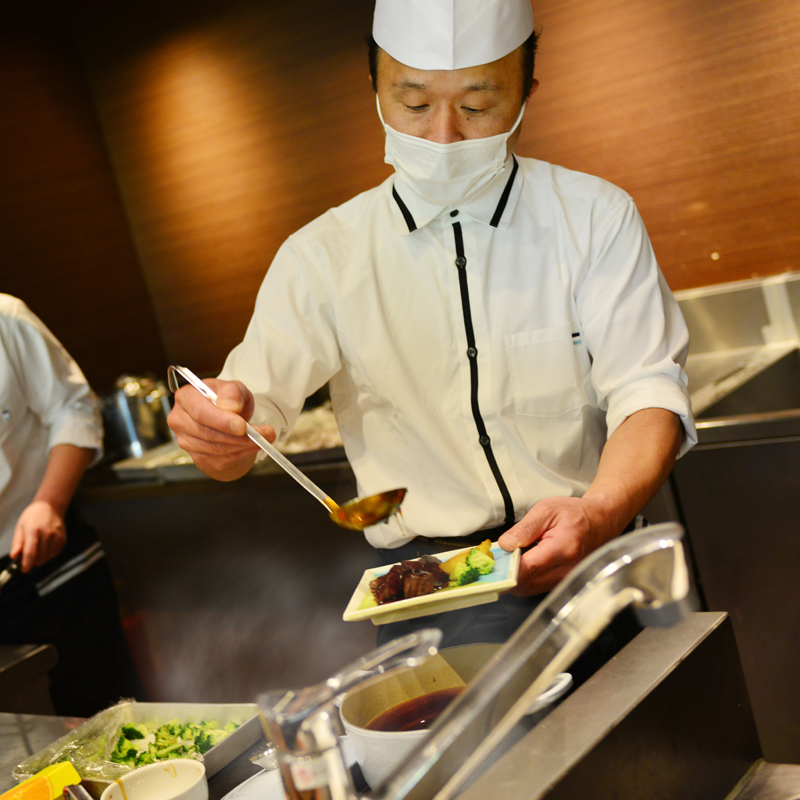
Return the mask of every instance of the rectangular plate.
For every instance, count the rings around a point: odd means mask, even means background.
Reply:
[[[443,589],[427,595],[395,601],[381,605],[374,604],[369,586],[371,581],[389,571],[393,564],[365,571],[343,614],[344,621],[357,621],[369,619],[376,625],[405,620],[491,602],[498,600],[499,594],[516,586],[519,566],[520,549],[508,553],[494,543],[491,548],[496,564],[494,571],[481,577],[478,581],[461,587]],[[442,561],[471,548],[461,548],[436,555]]]

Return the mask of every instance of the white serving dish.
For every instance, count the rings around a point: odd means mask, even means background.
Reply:
[[[516,549],[510,553],[495,544],[491,548],[496,563],[494,571],[482,577],[477,581],[462,587],[442,589],[428,595],[400,600],[380,605],[374,604],[369,586],[371,581],[390,570],[392,564],[365,571],[354,592],[343,614],[344,621],[357,621],[369,619],[376,625],[405,620],[496,601],[500,594],[516,586],[519,566],[520,550]],[[461,548],[436,555],[442,562],[451,557],[470,548]]]
[[[224,796],[221,800],[287,800],[286,794],[279,769],[271,769],[258,773],[244,781]],[[346,736],[341,736],[340,743],[347,767],[351,767],[357,762],[349,742]]]

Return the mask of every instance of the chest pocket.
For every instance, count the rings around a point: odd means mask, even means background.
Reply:
[[[572,331],[568,325],[513,334],[506,337],[505,344],[512,384],[516,413],[527,416],[557,417],[586,405],[587,398],[583,385],[576,346],[573,342]]]

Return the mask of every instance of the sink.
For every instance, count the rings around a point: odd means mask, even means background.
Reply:
[[[726,381],[737,378],[741,379],[736,385],[696,413],[696,419],[705,419],[784,411],[800,408],[800,350],[795,347],[774,360],[761,355],[761,363],[754,364],[754,357],[742,364],[731,360],[728,365],[735,370],[713,383],[717,388]],[[753,367],[765,362],[765,366],[754,373]]]
[[[800,408],[800,352],[796,340],[777,344],[731,350],[690,354],[686,366],[693,411],[697,419],[739,414]],[[772,401],[763,395],[775,395]],[[729,403],[729,398],[734,398],[733,404]]]
[[[794,344],[788,347],[764,347],[746,354],[730,354],[729,359],[719,358],[715,366],[721,377],[691,394],[699,445],[764,440],[794,438],[800,436],[800,349]],[[700,364],[709,375],[713,364]],[[696,368],[690,375],[690,387],[692,375],[699,374]],[[728,372],[722,372],[723,365],[728,367]]]
[[[760,761],[745,779],[739,791],[735,792],[731,800],[800,800],[800,765],[788,764],[773,764]]]

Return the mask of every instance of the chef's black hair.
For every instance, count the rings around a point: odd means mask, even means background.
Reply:
[[[534,30],[522,45],[523,94],[523,102],[530,96],[533,85],[535,58],[539,36]],[[368,50],[369,67],[373,90],[377,93],[377,67],[380,47],[371,34],[367,34],[366,39]]]

